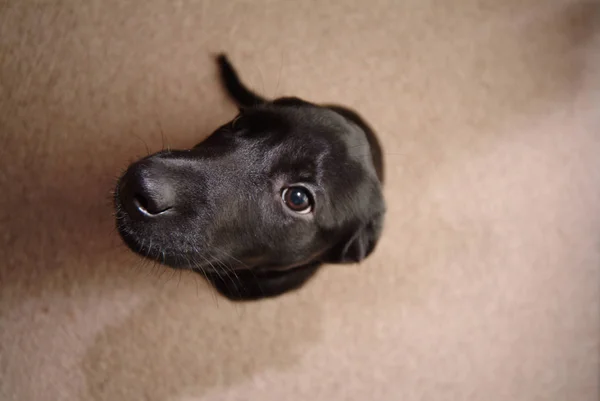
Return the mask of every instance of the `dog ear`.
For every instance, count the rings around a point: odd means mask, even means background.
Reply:
[[[374,250],[381,234],[383,223],[383,216],[380,215],[369,222],[361,226],[345,239],[328,252],[324,261],[328,263],[346,264],[347,263],[356,263],[361,261],[370,255]]]

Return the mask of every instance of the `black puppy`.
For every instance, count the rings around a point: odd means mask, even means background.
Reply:
[[[193,149],[161,151],[132,164],[118,182],[114,197],[118,231],[127,245],[137,253],[175,268],[188,268],[200,272],[225,296],[234,300],[249,300],[278,295],[299,287],[310,278],[323,263],[351,263],[361,261],[373,251],[381,233],[385,207],[382,191],[383,174],[381,149],[373,131],[354,111],[338,106],[321,106],[293,97],[284,97],[269,102],[244,86],[224,55],[217,58],[223,84],[240,109],[240,114]]]

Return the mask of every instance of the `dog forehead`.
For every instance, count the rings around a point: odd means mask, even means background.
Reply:
[[[332,110],[324,107],[314,106],[305,106],[303,107],[284,107],[281,112],[293,122],[293,126],[304,131],[309,131],[336,134],[342,134],[347,127],[347,121],[344,117]]]
[[[312,109],[295,111],[298,123],[294,131],[299,146],[312,147],[305,144],[312,144],[316,155],[329,152],[334,153],[335,160],[339,162],[344,159],[355,163],[371,173],[375,174],[370,147],[366,134],[361,127],[333,110],[323,107]]]
[[[348,154],[354,157],[368,154],[368,142],[364,131],[357,125],[332,109],[326,107],[310,106],[291,107],[287,106],[267,107],[262,110],[266,115],[255,115],[263,121],[269,121],[273,122],[270,132],[283,141],[304,147],[310,145],[318,147],[326,147],[330,145],[343,145]]]

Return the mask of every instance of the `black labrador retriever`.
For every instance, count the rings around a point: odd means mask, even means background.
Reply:
[[[119,180],[114,198],[118,231],[126,244],[138,254],[175,268],[188,268],[199,272],[222,294],[232,300],[249,300],[276,296],[300,287],[325,263],[352,263],[361,261],[373,251],[381,234],[385,208],[382,192],[383,165],[381,148],[372,130],[359,115],[345,107],[313,104],[295,97],[285,97],[269,101],[254,93],[241,83],[235,70],[223,54],[217,58],[223,85],[240,110],[237,116],[195,147],[187,150],[164,150],[133,163]]]

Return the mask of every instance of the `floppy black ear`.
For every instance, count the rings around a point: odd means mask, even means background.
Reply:
[[[348,263],[356,263],[361,261],[370,255],[374,250],[381,234],[383,222],[383,216],[378,216],[366,224],[361,226],[349,236],[328,252],[324,262],[331,263],[337,263],[341,264]]]

